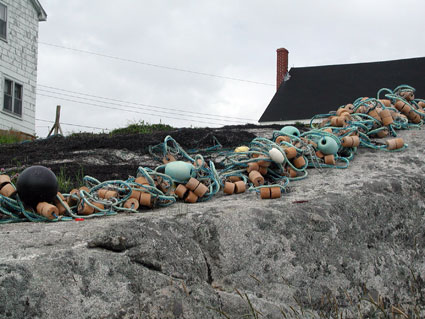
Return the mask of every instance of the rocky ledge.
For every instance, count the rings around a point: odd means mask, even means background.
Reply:
[[[0,318],[240,318],[247,313],[249,318],[333,318],[337,313],[349,318],[367,317],[376,318],[383,311],[402,312],[409,316],[424,317],[425,269],[424,249],[425,245],[424,218],[425,194],[424,130],[399,132],[409,145],[408,150],[393,153],[361,149],[348,169],[311,169],[307,179],[290,184],[289,192],[277,200],[262,200],[252,193],[230,196],[218,195],[208,202],[189,205],[180,203],[168,208],[81,221],[50,223],[28,223],[0,225]]]

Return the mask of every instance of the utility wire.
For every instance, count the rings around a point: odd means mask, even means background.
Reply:
[[[76,96],[63,93],[60,93],[52,91],[42,89],[38,89],[41,91],[52,94],[57,94],[59,98],[63,97],[63,96],[67,97],[76,98],[85,101],[97,102],[102,103],[108,103],[108,105],[113,105],[130,108],[132,109],[143,110],[147,110],[152,112],[161,113],[156,115],[163,115],[163,111],[157,110],[153,110],[141,107],[126,105],[115,103],[104,101],[96,100],[98,99],[83,98]],[[246,124],[246,121],[232,120],[228,120],[219,118],[203,117],[197,116],[197,118],[205,119],[210,120],[219,120],[231,123],[239,122],[238,123]],[[168,112],[168,114],[172,114],[180,116],[181,115],[187,115],[185,114],[177,114],[172,112]],[[183,111],[176,111],[181,113]],[[188,113],[186,110],[184,113]]]
[[[39,44],[68,50],[82,53],[94,55],[111,59],[113,59],[125,62],[134,63],[147,66],[159,68],[176,71],[183,72],[200,75],[230,80],[244,82],[261,85],[270,86],[276,86],[273,84],[242,79],[238,78],[230,77],[213,74],[195,71],[167,66],[155,64],[124,58],[113,56],[91,51],[67,47],[60,45],[43,42],[39,41]]]
[[[190,122],[194,122],[210,124],[215,125],[229,125],[227,124],[220,123],[216,122],[214,123],[212,122],[208,122],[197,120],[190,119],[186,118],[180,118],[172,117],[164,115],[153,114],[144,112],[139,112],[137,111],[124,109],[120,108],[112,107],[96,104],[69,99],[61,97],[48,95],[37,93],[37,95],[52,98],[73,102],[81,104],[99,107],[104,108],[117,110],[127,112],[153,116],[164,118],[168,118],[176,120],[185,120]]]
[[[105,100],[124,103],[126,104],[130,104],[137,105],[166,110],[170,110],[174,112],[182,112],[186,113],[188,112],[184,110],[180,110],[176,108],[171,108],[154,105],[148,104],[139,103],[127,101],[104,97],[90,94],[63,89],[50,86],[49,86],[38,84],[39,87],[42,87],[60,91],[76,94],[84,96],[92,97]],[[248,121],[252,121],[257,122],[257,120],[237,117],[224,116],[206,113],[196,112],[191,111],[192,114],[195,114],[211,116],[219,118],[234,119]],[[44,90],[40,88],[39,90],[49,92],[51,91]],[[59,94],[63,94],[61,93],[56,93]]]
[[[60,122],[60,124],[72,126],[79,127],[88,128],[104,130],[108,130],[109,131],[111,129],[97,127],[87,126],[75,124]],[[54,123],[56,122],[48,120],[40,119],[36,118],[37,121],[52,123]],[[41,127],[40,125],[39,127]]]

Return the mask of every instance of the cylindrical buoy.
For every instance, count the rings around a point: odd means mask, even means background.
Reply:
[[[194,189],[194,193],[199,197],[203,197],[208,191],[208,187],[205,184],[201,183],[199,183],[195,190]]]
[[[141,191],[138,189],[132,188],[132,192],[130,196],[130,198],[133,198],[137,200],[138,202],[140,197],[140,196],[142,192],[143,191]]]
[[[228,181],[233,182],[237,182],[242,180],[241,177],[237,176],[228,176],[227,179]]]
[[[272,163],[268,160],[261,160],[257,162],[260,167],[269,167],[271,164]],[[261,158],[260,156],[259,158]]]
[[[166,164],[170,162],[176,161],[175,157],[174,156],[170,154],[166,154],[162,160],[163,163]]]
[[[319,150],[315,152],[316,156],[319,158],[324,158],[325,155]]]
[[[330,165],[335,165],[336,163],[335,158],[333,154],[329,154],[331,155],[326,155],[324,158],[324,160],[325,164]]]
[[[67,211],[69,208],[69,207],[64,196],[59,192],[58,192],[56,197],[53,202],[56,207],[58,208],[59,214],[60,215],[64,215]],[[62,200],[63,204],[62,204],[58,198],[58,197]]]
[[[402,113],[406,115],[410,112],[411,108],[408,104],[400,100],[395,103],[394,107]]]
[[[342,117],[344,118],[346,122],[351,120],[353,119],[351,115],[349,115],[351,114],[347,112],[343,112],[341,115],[341,117]]]
[[[420,115],[416,113],[412,108],[409,113],[408,112],[407,116],[412,123],[416,124],[420,123],[422,119]]]
[[[343,147],[358,147],[360,144],[360,138],[357,136],[346,136],[342,138],[341,141]]]
[[[103,199],[107,199],[116,198],[118,197],[118,192],[116,191],[111,190],[107,189],[99,189],[98,192],[98,197]]]
[[[234,193],[235,189],[235,184],[232,182],[225,182],[223,192],[226,194],[230,195]]]
[[[0,189],[0,194],[6,197],[11,197],[16,191],[16,190],[11,183],[4,183],[2,187]]]
[[[145,177],[141,176],[139,177],[137,177],[134,182],[141,185],[149,185],[149,183],[147,179]]]
[[[268,168],[266,167],[260,166],[260,167],[258,171],[260,174],[264,176],[267,175],[268,171]]]
[[[3,174],[4,175],[0,175],[0,187],[3,184],[7,183],[11,183],[11,180],[9,175]]]
[[[50,220],[52,220],[58,217],[59,213],[58,208],[55,206],[46,202],[41,202],[37,204],[36,209],[36,210],[38,214],[47,218]]]
[[[130,198],[124,203],[124,207],[128,209],[132,209],[137,210],[139,208],[139,204],[140,205],[138,200],[134,198]]]
[[[257,187],[264,184],[264,177],[257,171],[253,171],[249,173],[249,178],[252,183]]]
[[[192,177],[191,177],[188,182],[187,182],[185,186],[190,190],[194,191],[198,186],[200,183],[200,181]]]
[[[352,104],[346,104],[344,108],[344,109],[350,113],[351,114],[353,113],[354,105]]]
[[[408,101],[412,101],[414,98],[414,93],[411,91],[402,91],[401,93],[400,91],[400,96],[402,97]]]
[[[338,127],[342,127],[346,125],[345,118],[346,117],[337,116],[339,117],[332,117],[331,120],[331,126]]]
[[[185,196],[188,190],[186,186],[182,184],[179,184],[175,190],[174,193],[181,199],[183,199]]]
[[[380,116],[382,120],[382,124],[386,126],[387,126],[393,123],[393,118],[390,111],[387,109],[385,109],[380,112]]]
[[[290,178],[294,178],[298,176],[297,171],[296,171],[290,167],[288,167],[287,170],[288,173]]]
[[[152,195],[150,194],[151,193],[143,192],[140,197],[139,201],[140,205],[147,207],[152,207]]]
[[[296,157],[293,161],[294,166],[297,168],[303,168],[305,166],[306,162],[303,156],[298,156],[300,157]]]
[[[393,138],[395,139],[390,139],[386,141],[386,145],[388,150],[394,150],[402,148],[404,145],[404,140],[401,138]]]
[[[270,192],[270,188],[268,187],[262,187],[264,188],[260,188],[260,195],[261,199],[270,199],[271,194]]]
[[[185,198],[185,202],[192,203],[196,203],[198,199],[198,197],[194,192],[190,191],[189,190],[187,197]]]
[[[377,108],[370,110],[368,113],[368,115],[372,117],[378,121],[381,122],[382,120],[382,119],[379,114],[378,112],[378,108]]]
[[[70,191],[70,195],[67,199],[67,202],[69,206],[75,206],[78,202],[80,197],[79,194],[79,190],[77,189],[73,189]]]
[[[356,111],[356,113],[364,113],[362,114],[366,113],[366,107],[363,105],[362,105],[358,107]]]
[[[280,198],[282,193],[281,192],[281,188],[279,187],[271,187],[270,189],[271,199],[273,199]]]
[[[90,215],[94,213],[99,210],[103,210],[104,209],[104,205],[101,203],[95,202],[91,202],[89,203],[96,207],[96,209],[84,201],[81,201],[78,207],[78,214],[81,215]]]
[[[297,151],[295,147],[289,147],[284,149],[286,156],[288,159],[292,159],[296,157],[297,155]]]
[[[376,133],[376,136],[380,138],[384,138],[384,137],[388,136],[389,132],[387,129],[383,129],[385,130],[382,130]]]
[[[350,112],[343,107],[341,107],[337,109],[336,114],[337,116],[341,116],[343,113],[347,113]]]
[[[379,99],[380,102],[386,107],[391,107],[391,101],[388,99]]]
[[[90,192],[89,188],[85,186],[83,186],[79,188],[79,191],[84,191],[88,193]]]
[[[254,170],[258,171],[259,170],[259,166],[257,162],[250,162],[252,163],[248,163],[247,170],[248,174],[249,173]]]
[[[49,169],[43,166],[36,165],[26,168],[19,176],[17,182],[17,189],[20,199],[25,203],[30,206],[36,206],[40,202],[51,202],[57,194],[58,190],[58,184],[57,179],[54,173]]]
[[[286,136],[278,136],[275,141],[276,144],[280,145],[281,142],[288,142],[288,144],[291,140],[290,137]]]
[[[238,181],[234,183],[235,185],[235,193],[237,194],[242,193],[246,191],[246,185],[244,181]]]

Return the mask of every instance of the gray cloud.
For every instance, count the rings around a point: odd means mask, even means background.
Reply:
[[[48,14],[48,21],[40,24],[40,41],[149,63],[275,84],[275,48],[285,47],[290,51],[289,66],[303,66],[374,61],[424,56],[425,48],[423,37],[425,4],[422,0],[394,1],[369,1],[357,0],[335,1],[288,1],[259,1],[245,0],[185,1],[178,4],[172,1],[129,1],[81,0],[65,1],[43,0],[42,3]],[[40,44],[38,84],[127,101],[161,106],[186,111],[185,117],[201,120],[190,112],[209,113],[219,115],[258,119],[274,94],[274,87],[221,79],[162,69],[65,50]],[[164,116],[177,117],[173,112],[161,110],[158,115],[136,114],[75,103],[43,96],[53,94],[40,90],[37,100],[37,118],[53,120],[56,103],[63,105],[62,122],[109,128],[121,127],[132,121],[144,120],[153,123],[161,121],[176,126],[199,126],[208,124],[169,119]],[[46,136],[47,127],[39,127],[36,134]],[[80,130],[76,128],[63,126],[67,132]],[[201,119],[206,122],[223,122],[218,120]],[[38,121],[37,125],[47,125]]]

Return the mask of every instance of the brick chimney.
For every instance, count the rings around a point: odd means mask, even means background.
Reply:
[[[277,91],[283,81],[285,76],[288,71],[288,56],[289,52],[287,49],[283,48],[279,48],[278,50],[277,48],[277,74],[276,89]]]

